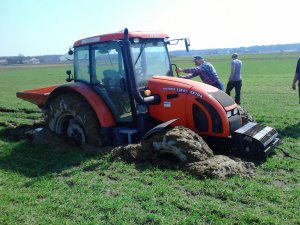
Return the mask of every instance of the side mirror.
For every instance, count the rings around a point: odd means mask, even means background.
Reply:
[[[189,50],[190,42],[188,38],[186,38],[184,39],[186,51],[189,52]]]
[[[66,79],[67,82],[72,82],[70,81],[74,80],[72,76],[71,78],[72,72],[71,74],[71,70],[67,70],[66,73],[68,76]]]
[[[74,52],[73,51],[71,48],[69,48],[68,55],[73,55]]]

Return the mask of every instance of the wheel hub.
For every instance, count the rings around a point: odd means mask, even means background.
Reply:
[[[70,139],[74,140],[76,144],[82,144],[86,143],[86,139],[85,134],[83,128],[79,125],[75,119],[71,119],[69,122],[67,130],[67,134]]]

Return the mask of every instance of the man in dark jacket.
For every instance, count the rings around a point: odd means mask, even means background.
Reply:
[[[224,88],[222,83],[219,78],[215,69],[211,63],[206,62],[202,56],[195,56],[194,58],[194,62],[196,66],[196,67],[189,68],[185,69],[177,68],[177,73],[181,72],[188,73],[190,74],[186,75],[180,76],[182,78],[189,79],[198,76],[200,76],[201,80],[205,83],[218,88],[218,89],[223,90]]]
[[[300,59],[299,57],[297,64],[295,73],[292,85],[292,89],[295,90],[296,90],[296,83],[298,80],[298,84],[299,100],[299,105],[300,103]]]

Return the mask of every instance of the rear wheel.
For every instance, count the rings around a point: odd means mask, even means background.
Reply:
[[[61,136],[65,137],[69,140],[77,145],[85,144],[89,144],[97,146],[101,146],[103,141],[100,130],[100,126],[96,115],[91,107],[88,102],[79,95],[77,94],[71,93],[69,94],[61,95],[51,101],[49,107],[46,111],[46,122],[50,130],[51,130]]]

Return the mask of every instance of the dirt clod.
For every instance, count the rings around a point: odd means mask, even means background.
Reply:
[[[143,154],[142,148],[140,144],[132,144],[124,146],[119,146],[113,149],[111,153],[113,158],[120,160],[123,160],[129,163],[140,161],[145,161],[147,158],[147,154]],[[148,156],[151,156],[151,153],[148,153]]]
[[[234,160],[226,156],[221,155],[217,155],[206,160],[198,162],[190,163],[187,164],[186,169],[189,173],[198,177],[202,179],[205,178],[215,178],[224,179],[227,177],[233,176],[250,177],[254,176],[255,172],[255,167],[253,163],[249,162],[245,162],[238,160]]]

